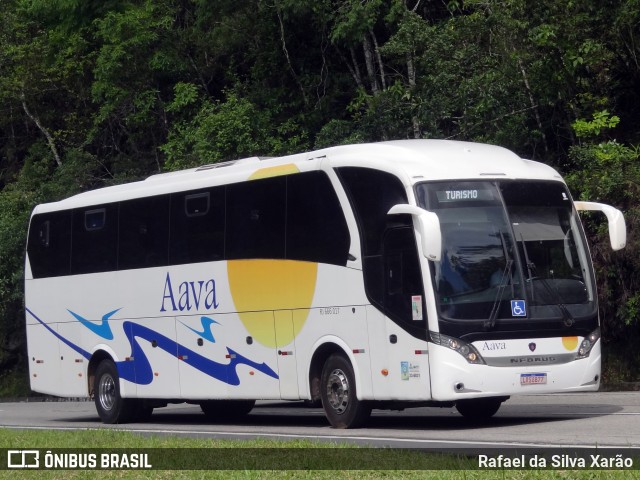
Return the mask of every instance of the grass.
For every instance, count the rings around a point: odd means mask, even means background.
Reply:
[[[360,479],[398,479],[407,480],[442,479],[446,480],[499,479],[619,479],[640,478],[640,471],[548,470],[478,470],[476,459],[452,454],[426,453],[406,450],[372,449],[302,440],[289,441],[255,440],[236,441],[165,436],[146,436],[110,429],[72,431],[0,429],[0,449],[55,449],[54,453],[66,448],[69,453],[94,452],[102,453],[116,449],[160,449],[151,458],[167,465],[174,465],[188,458],[200,457],[223,458],[222,464],[237,466],[232,470],[177,470],[173,469],[145,471],[99,470],[14,471],[0,470],[0,478],[75,479],[87,478],[114,479],[179,478],[239,480],[244,479],[334,479],[338,476],[341,480]],[[257,465],[251,466],[252,459],[258,461]]]

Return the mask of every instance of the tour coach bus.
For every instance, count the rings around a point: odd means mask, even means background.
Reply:
[[[279,158],[250,158],[153,176],[144,181],[99,189],[36,207],[31,217],[25,269],[26,313],[31,389],[56,396],[94,398],[99,417],[108,424],[143,419],[168,402],[198,403],[209,417],[226,419],[249,412],[257,399],[320,401],[331,425],[343,429],[364,424],[374,407],[398,409],[414,406],[455,406],[464,417],[490,417],[510,395],[598,390],[600,380],[601,346],[594,270],[577,210],[597,210],[606,213],[613,250],[625,247],[626,231],[623,215],[611,206],[573,200],[561,176],[547,165],[522,159],[501,147],[453,141],[408,140],[337,147]]]

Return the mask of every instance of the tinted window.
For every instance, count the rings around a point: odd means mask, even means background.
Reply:
[[[407,198],[405,190],[399,179],[394,175],[377,170],[352,167],[338,168],[339,175],[344,185],[356,214],[362,238],[363,253],[365,256],[379,254],[381,250],[383,235],[389,221],[401,220],[407,224],[407,219],[401,219],[397,216],[390,218],[387,214],[390,208],[397,204],[407,204]]]
[[[90,231],[99,230],[103,228],[105,224],[106,220],[106,211],[104,207],[99,209],[85,211],[84,216],[85,230]]]
[[[120,215],[118,269],[123,270],[128,269],[152,267],[167,265],[168,259],[169,205],[169,195],[132,200],[120,203]]]
[[[224,258],[225,199],[225,190],[223,186],[218,188],[194,192],[188,192],[172,195],[171,209],[170,264],[181,264],[220,260]]]
[[[285,257],[285,207],[286,177],[280,177],[249,181],[227,186],[227,225],[225,249],[227,259],[264,258],[281,259]]]
[[[353,167],[338,168],[338,173],[348,195],[357,220],[360,233],[363,253],[363,268],[366,292],[371,302],[382,309],[384,304],[384,266],[382,260],[382,252],[384,233],[387,228],[393,226],[412,225],[410,217],[395,215],[390,217],[387,213],[393,205],[407,203],[407,197],[404,189],[399,179],[393,175],[376,170]]]
[[[286,258],[296,260],[301,260],[340,265],[346,265],[349,253],[350,238],[345,218],[337,196],[326,174],[319,172],[310,172],[287,176],[287,217]]]
[[[78,274],[116,270],[118,219],[118,208],[116,203],[107,205],[82,209],[77,209],[73,211],[71,274]]]
[[[209,212],[210,204],[210,192],[200,192],[202,193],[189,194],[184,197],[184,212],[187,217],[191,217],[204,216]]]
[[[34,278],[68,275],[70,271],[71,243],[71,212],[58,212],[47,214],[35,215],[32,220],[29,232],[28,247],[28,252],[32,273]]]

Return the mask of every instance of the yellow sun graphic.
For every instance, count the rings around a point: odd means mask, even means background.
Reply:
[[[290,343],[300,331],[306,321],[315,291],[318,267],[318,263],[287,260],[273,260],[253,259],[227,261],[229,285],[234,304],[242,322],[255,340],[266,346],[273,347],[281,347]],[[290,311],[292,316],[275,313],[275,326],[272,312]],[[288,318],[291,318],[292,328],[284,328]]]
[[[562,340],[563,345],[566,350],[571,351],[575,350],[578,345],[578,338],[577,336],[574,336],[570,337],[563,337]]]

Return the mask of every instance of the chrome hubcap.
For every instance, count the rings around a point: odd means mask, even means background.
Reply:
[[[327,397],[330,405],[336,413],[340,414],[344,413],[348,406],[349,402],[349,396],[350,392],[348,379],[343,371],[339,369],[334,369],[329,376],[326,387],[327,391]]]
[[[112,409],[114,405],[116,396],[116,388],[114,378],[109,374],[104,374],[100,379],[98,390],[99,401],[102,408],[107,411]]]

